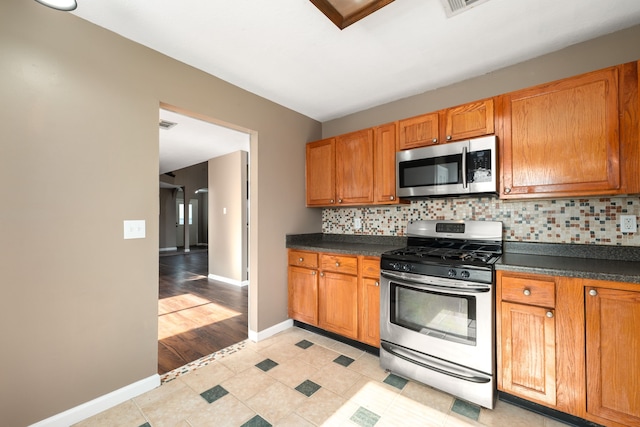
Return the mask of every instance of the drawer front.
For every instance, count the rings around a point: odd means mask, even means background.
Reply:
[[[290,250],[288,256],[288,261],[289,265],[305,267],[310,268],[318,268],[318,254],[313,252]]]
[[[502,300],[551,308],[555,308],[555,282],[552,280],[542,280],[537,278],[515,277],[503,276],[502,281]]]
[[[349,256],[329,254],[321,254],[321,269],[325,271],[330,271],[354,275],[357,275],[357,257],[353,256]]]
[[[362,275],[365,277],[379,279],[380,273],[380,258],[363,258],[362,263]]]

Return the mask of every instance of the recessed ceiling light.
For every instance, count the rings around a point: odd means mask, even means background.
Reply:
[[[39,3],[54,9],[64,11],[71,11],[77,9],[77,4],[76,0],[35,0]]]

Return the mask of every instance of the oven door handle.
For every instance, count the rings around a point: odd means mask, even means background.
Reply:
[[[462,282],[465,283],[458,286],[453,283],[450,285],[442,284],[444,285],[435,284],[426,282],[424,278],[429,276],[424,276],[417,280],[412,277],[414,275],[408,275],[403,273],[399,273],[387,271],[382,271],[380,276],[394,280],[401,281],[403,285],[416,285],[412,286],[421,290],[428,290],[442,293],[443,291],[450,290],[455,290],[456,292],[467,293],[483,293],[491,291],[491,286],[486,284],[473,284],[473,282]]]
[[[474,383],[487,383],[491,381],[491,376],[481,376],[476,372],[432,357],[421,353],[420,354],[400,347],[394,346],[382,341],[381,346],[383,349],[394,356],[409,362],[440,373]]]

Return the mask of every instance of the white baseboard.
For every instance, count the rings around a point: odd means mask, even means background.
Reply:
[[[80,405],[46,419],[31,425],[31,427],[67,427],[106,410],[160,386],[160,376],[156,374],[136,382]]]
[[[177,251],[178,248],[176,247],[167,247],[163,248],[159,248],[159,251],[162,252],[173,251]]]
[[[210,279],[240,287],[248,286],[249,285],[249,281],[248,280],[242,281],[240,281],[212,274],[209,274],[208,277]]]
[[[278,333],[293,327],[293,319],[286,319],[285,321],[259,332],[249,330],[248,337],[252,342],[258,342],[266,339]]]

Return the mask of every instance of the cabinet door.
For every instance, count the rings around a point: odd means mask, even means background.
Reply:
[[[288,269],[288,314],[290,318],[312,325],[318,325],[318,275],[316,270],[291,266]]]
[[[338,204],[348,205],[373,203],[374,197],[373,192],[374,180],[373,169],[374,163],[373,132],[372,128],[363,130],[336,137],[336,199]]]
[[[399,150],[403,150],[437,144],[439,141],[439,113],[436,112],[412,118],[401,120],[398,122],[399,130],[399,137],[398,146]]]
[[[499,381],[502,390],[515,395],[549,405],[556,405],[555,329],[553,315],[553,311],[545,308],[502,302],[501,307],[501,328],[500,347],[498,364],[500,377]]]
[[[380,347],[380,290],[378,278],[363,278],[361,288],[361,305],[360,310],[361,314],[360,329],[360,341],[376,347]]]
[[[335,138],[308,143],[306,147],[306,206],[332,206],[335,202]]]
[[[619,189],[621,180],[618,105],[618,69],[614,67],[505,95],[501,101],[504,117],[504,134],[502,140],[502,197],[535,197],[613,194]]]
[[[640,324],[640,292],[586,286],[585,290],[586,314],[586,345],[587,375],[587,412],[605,419],[628,425],[640,425],[640,334],[637,329]]]
[[[353,276],[339,273],[329,272],[322,272],[319,287],[319,326],[324,329],[331,331],[352,339],[358,339],[358,323],[357,314],[358,310],[357,295],[357,276]]]
[[[445,120],[445,133],[444,137],[445,141],[453,141],[494,134],[494,104],[493,99],[486,100],[475,102],[447,109],[444,114]]]
[[[388,204],[397,203],[396,190],[396,125],[393,123],[375,128],[375,156],[374,160],[375,184],[375,203],[384,204]]]

